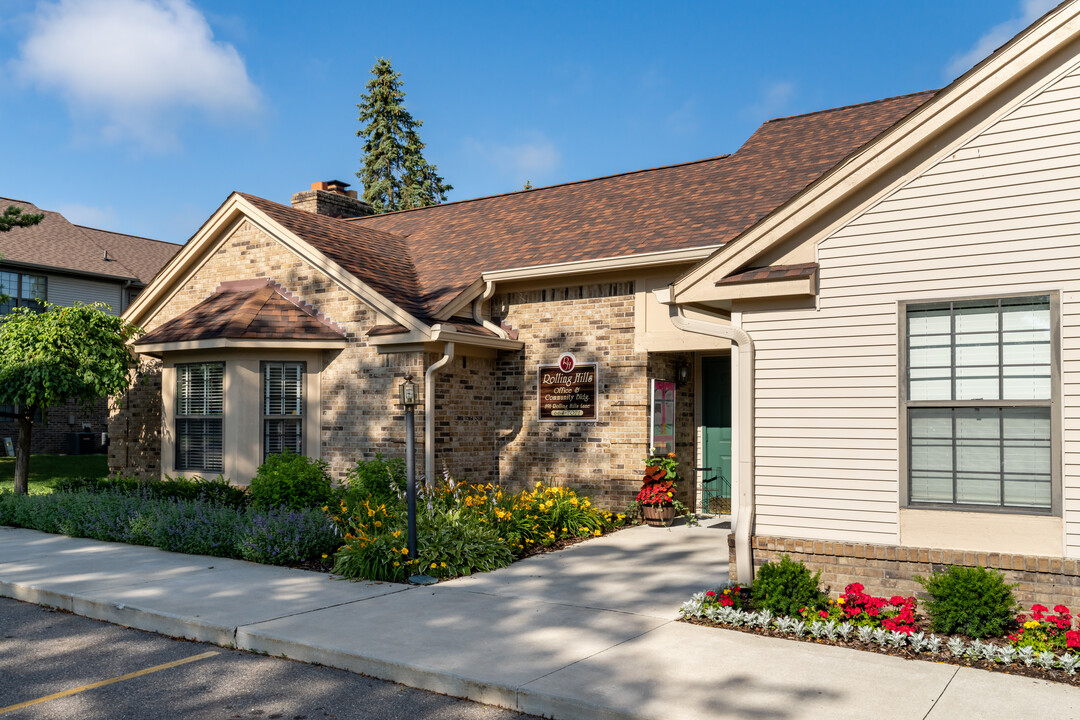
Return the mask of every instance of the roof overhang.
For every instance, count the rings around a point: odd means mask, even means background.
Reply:
[[[181,352],[216,351],[239,349],[280,350],[311,350],[342,349],[347,347],[347,341],[343,338],[339,340],[320,339],[316,340],[249,339],[248,339],[212,338],[214,339],[180,341],[160,343],[141,344],[137,341],[133,344],[138,353],[159,357],[167,353]]]
[[[409,351],[419,344],[430,342],[449,342],[499,350],[519,350],[525,346],[522,341],[461,331],[451,324],[440,323],[432,326],[425,331],[411,331],[367,336],[367,343],[378,348],[380,352]]]
[[[746,266],[764,254],[810,228],[825,227],[817,236],[823,237],[841,221],[826,222],[848,198],[877,179],[887,179],[889,171],[920,150],[934,147],[934,143],[944,132],[1029,73],[1080,36],[1080,5],[1069,2],[1049,12],[997,51],[873,141],[850,156],[742,234],[685,273],[672,284],[672,300],[679,304],[708,303],[718,300],[719,286],[716,281]],[[921,166],[889,182],[878,195],[891,191],[913,172],[921,171]],[[860,207],[843,213],[847,218],[867,205],[868,199]]]
[[[437,311],[434,316],[438,320],[450,319],[483,294],[489,282],[508,282],[594,274],[699,262],[711,256],[721,245],[716,244],[692,248],[653,252],[569,262],[484,271],[480,277]]]

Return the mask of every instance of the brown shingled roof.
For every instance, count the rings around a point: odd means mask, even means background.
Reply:
[[[717,245],[733,240],[825,174],[830,169],[930,99],[938,91],[929,91],[766,122],[732,155],[524,191],[368,217],[338,220],[303,212],[245,194],[245,198],[416,317],[429,318],[474,281],[481,272]]]
[[[143,346],[163,343],[215,339],[341,340],[346,335],[340,328],[320,317],[312,308],[301,303],[272,281],[263,278],[255,280],[223,283],[217,291],[188,311],[174,318],[138,339],[134,344]]]
[[[819,268],[818,263],[812,263],[770,266],[752,269],[725,277],[714,284],[718,285],[796,279],[812,276]]]
[[[0,252],[4,262],[19,263],[132,280],[145,285],[182,246],[149,239],[74,225],[59,213],[41,209],[29,202],[4,198],[0,198],[0,210],[12,205],[22,208],[27,213],[42,213],[45,217],[39,224],[28,227],[17,227],[0,234]],[[109,260],[105,259],[104,250],[108,250]]]

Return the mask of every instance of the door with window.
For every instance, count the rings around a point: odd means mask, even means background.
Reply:
[[[701,421],[702,465],[698,470],[698,480],[701,488],[702,502],[701,510],[711,513],[726,514],[731,512],[732,444],[731,401],[731,356],[707,356],[701,358]]]

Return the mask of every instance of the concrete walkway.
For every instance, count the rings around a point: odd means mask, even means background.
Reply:
[[[142,629],[328,665],[538,715],[563,719],[826,718],[833,720],[887,715],[897,719],[1080,717],[1080,689],[1003,674],[675,623],[678,607],[691,593],[726,579],[727,529],[712,527],[661,529],[638,527],[523,561],[501,571],[425,587],[335,580],[318,573],[51,535],[23,529],[0,528],[0,595],[66,609],[78,614]]]

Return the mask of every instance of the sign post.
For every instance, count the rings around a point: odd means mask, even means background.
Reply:
[[[411,375],[407,375],[400,387],[400,401],[405,410],[407,494],[407,538],[408,556],[411,562],[418,559],[416,524],[416,488],[414,408],[418,404],[417,389]],[[422,574],[414,574],[409,577],[409,582],[415,584],[431,584],[437,582],[435,578]]]

